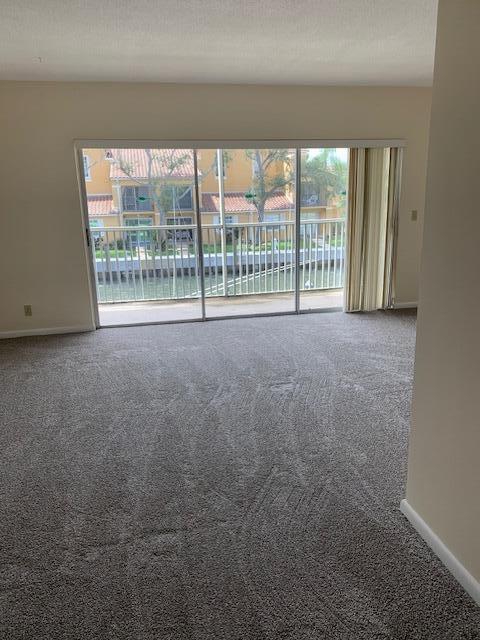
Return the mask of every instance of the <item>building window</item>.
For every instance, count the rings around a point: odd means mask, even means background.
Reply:
[[[122,188],[122,193],[123,211],[151,211],[153,208],[153,204],[150,197],[148,186],[126,186]]]
[[[238,222],[238,216],[234,215],[225,215],[225,225],[234,224]],[[217,215],[213,217],[213,223],[216,224],[220,224],[220,216]]]
[[[265,221],[268,222],[278,222],[281,220],[281,216],[280,213],[266,213],[265,216]]]
[[[95,240],[99,239],[104,235],[100,232],[96,230],[104,227],[104,221],[99,219],[91,218],[89,220],[89,225],[92,232],[92,236]]]
[[[192,223],[192,217],[170,217],[166,219],[167,225],[191,225]]]
[[[167,186],[162,189],[161,198],[163,207],[168,211],[172,211],[193,210],[193,203],[192,188],[187,185],[181,185],[179,186]],[[148,186],[126,186],[122,188],[123,211],[152,211],[154,204],[150,195],[150,191]]]
[[[153,218],[149,217],[130,217],[125,219],[125,225],[128,226],[152,226],[153,224]]]
[[[164,188],[163,193],[164,202],[168,211],[172,211],[193,210],[193,199],[191,186],[187,185],[176,185],[174,186],[168,186]]]
[[[316,221],[320,219],[321,217],[320,212],[316,211],[313,211],[309,212],[302,212],[300,213],[300,217],[302,221]]]
[[[93,218],[89,218],[89,225],[91,232],[91,236],[95,245],[95,249],[99,247],[101,239],[105,237],[105,233],[99,230],[104,228],[104,221],[99,219]]]
[[[168,232],[168,238],[173,241],[181,241],[193,242],[193,229],[183,229],[175,228],[177,229]],[[167,224],[172,226],[183,225],[192,225],[192,217],[177,217],[173,218],[171,217],[166,220]]]
[[[320,196],[318,192],[318,188],[314,185],[308,182],[303,182],[301,186],[301,206],[318,206],[322,204]]]
[[[87,155],[83,155],[83,161],[84,177],[86,181],[90,181],[91,179],[90,167],[91,165],[90,161],[90,157]]]
[[[146,230],[142,230],[140,231],[130,231],[126,234],[127,246],[144,246],[152,242],[154,232]],[[136,227],[153,226],[153,219],[149,217],[132,217],[124,219],[125,226]]]

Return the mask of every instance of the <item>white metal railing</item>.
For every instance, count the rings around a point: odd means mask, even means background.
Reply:
[[[181,300],[201,297],[201,284],[196,225],[134,226],[96,228],[91,230],[93,260],[99,303],[145,300]],[[287,292],[293,291],[295,286],[295,223],[291,221],[225,224],[225,232],[221,224],[202,224],[203,276],[206,296],[231,296]],[[301,221],[298,257],[301,290],[317,290],[343,287],[345,256],[345,219],[326,219]]]

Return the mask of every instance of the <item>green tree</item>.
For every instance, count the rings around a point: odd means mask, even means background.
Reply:
[[[265,216],[265,209],[268,199],[276,193],[283,191],[289,186],[293,185],[294,173],[294,156],[291,150],[287,149],[245,149],[246,157],[252,161],[252,182],[250,191],[246,195],[247,199],[253,204],[257,212],[258,221],[263,223]]]
[[[306,199],[310,198],[312,204],[328,205],[334,197],[339,197],[343,199],[346,191],[348,172],[347,163],[338,156],[335,149],[322,149],[314,155],[306,154],[301,157],[301,177],[302,201],[304,204]]]
[[[145,149],[146,163],[146,176],[139,179],[135,164],[126,160],[121,151],[114,157],[114,161],[125,175],[129,177],[133,182],[141,186],[146,186],[148,190],[148,198],[159,215],[161,225],[166,225],[166,214],[173,209],[180,209],[179,204],[180,199],[191,189],[193,185],[180,185],[176,188],[178,181],[174,177],[177,171],[183,166],[192,161],[192,153],[188,150],[179,153],[177,149],[165,149],[159,150]]]
[[[147,161],[146,176],[138,177],[135,164],[126,160],[120,151],[117,156],[114,156],[112,161],[118,165],[122,172],[137,184],[148,188],[148,197],[155,210],[159,213],[160,225],[166,225],[166,214],[171,211],[182,211],[181,201],[188,192],[194,188],[194,183],[181,185],[175,175],[179,169],[189,163],[193,164],[193,156],[191,150],[167,149],[144,149]],[[215,154],[211,163],[207,170],[198,175],[199,184],[217,168],[217,158]],[[224,168],[226,168],[231,160],[230,154],[224,150],[223,155]]]
[[[182,212],[181,202],[191,189],[193,193],[194,182],[188,185],[180,184],[176,175],[180,169],[189,163],[193,164],[193,156],[191,150],[167,149],[145,149],[146,163],[146,176],[138,177],[139,172],[134,162],[127,160],[121,150],[111,156],[111,162],[115,163],[130,180],[137,185],[147,187],[149,200],[152,205],[152,210],[158,211],[160,226],[166,225],[168,212]],[[164,245],[168,236],[165,230],[148,232],[154,243]],[[200,183],[217,167],[217,159],[215,155],[209,168],[197,177]],[[230,160],[230,155],[224,151],[224,163],[226,167]]]

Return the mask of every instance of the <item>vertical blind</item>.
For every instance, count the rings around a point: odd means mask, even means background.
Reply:
[[[349,191],[347,226],[347,253],[345,281],[344,307],[347,312],[376,310],[393,307],[397,232],[398,226],[398,205],[401,169],[402,153],[401,148],[353,148],[350,152]]]

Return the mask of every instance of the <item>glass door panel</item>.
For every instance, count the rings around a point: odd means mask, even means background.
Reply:
[[[202,317],[201,302],[201,290],[194,195],[194,172],[193,151],[182,149],[99,148],[83,150],[83,163],[91,241],[91,252],[101,326],[107,326],[197,319]]]
[[[295,282],[295,149],[247,149],[199,150],[199,175],[202,210],[201,214],[205,280],[205,308],[207,317],[274,313],[295,310],[294,290]]]
[[[348,149],[305,148],[298,151],[290,148],[265,148],[203,149],[196,151],[197,171],[195,176],[195,152],[189,149],[92,148],[82,150],[84,181],[87,199],[92,260],[101,326],[106,326],[284,312],[341,307],[343,302],[348,163]],[[299,202],[297,208],[296,175],[297,160],[301,168]],[[198,237],[198,223],[201,228],[201,241]],[[295,296],[297,279],[300,288]]]
[[[345,264],[345,241],[347,202],[348,164],[348,149],[322,148],[300,149],[301,157],[300,202],[300,241],[299,252],[300,310],[305,310],[342,307]]]

